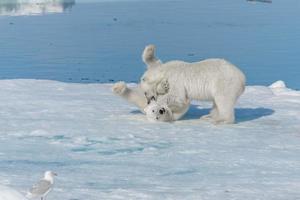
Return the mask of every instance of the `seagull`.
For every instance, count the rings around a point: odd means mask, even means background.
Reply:
[[[51,190],[53,186],[54,182],[54,176],[57,176],[57,174],[51,171],[46,171],[44,174],[44,178],[43,178],[34,185],[32,187],[27,194],[26,197],[30,199],[40,198],[42,200],[46,200],[46,197],[47,195]]]

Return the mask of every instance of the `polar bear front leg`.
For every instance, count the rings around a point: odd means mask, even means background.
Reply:
[[[144,110],[147,105],[147,100],[143,92],[140,88],[141,87],[132,88],[128,88],[125,82],[118,82],[113,85],[112,90],[114,93],[124,98],[131,103],[135,104],[144,114]]]
[[[213,101],[213,106],[209,113],[209,114],[201,116],[200,119],[203,120],[209,121],[215,119],[217,117],[218,113],[218,111],[216,103]]]
[[[122,96],[126,93],[128,89],[125,82],[121,81],[116,83],[112,86],[112,90],[114,93],[119,95]]]

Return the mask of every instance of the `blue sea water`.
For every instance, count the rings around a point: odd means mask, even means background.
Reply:
[[[169,1],[114,1],[82,3],[79,1],[65,6],[63,11],[33,15],[10,16],[9,11],[4,4],[0,4],[0,79],[26,78],[35,79],[48,79],[69,82],[81,82],[85,83],[98,82],[114,82],[120,80],[131,82],[138,82],[141,75],[146,69],[141,59],[141,53],[145,45],[152,43],[157,46],[157,55],[163,61],[178,59],[191,62],[213,57],[219,57],[227,59],[238,66],[246,73],[248,84],[268,85],[277,80],[284,80],[290,88],[300,89],[300,0],[275,0],[271,3],[250,2],[245,0],[238,1],[234,0],[221,1],[217,0],[205,0]],[[19,5],[18,9],[23,9]]]

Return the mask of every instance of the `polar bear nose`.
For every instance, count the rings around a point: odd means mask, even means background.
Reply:
[[[161,114],[161,115],[165,113],[165,109],[163,108],[159,110],[159,114]]]

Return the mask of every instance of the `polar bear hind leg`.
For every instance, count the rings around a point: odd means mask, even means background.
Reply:
[[[211,115],[212,118],[215,124],[233,124],[235,121],[235,115],[234,108],[237,98],[235,97],[231,97],[230,95],[228,96],[219,96],[215,98],[216,109],[212,109],[212,112],[210,112],[215,114]]]
[[[150,67],[154,67],[158,65],[162,64],[160,60],[157,57],[156,59],[155,52],[156,48],[155,45],[150,45],[146,46],[143,52],[142,57],[143,60],[146,65],[147,63],[148,68]]]

